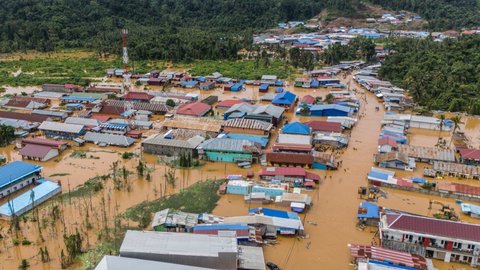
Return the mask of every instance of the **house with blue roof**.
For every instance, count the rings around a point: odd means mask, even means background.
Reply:
[[[269,86],[269,84],[267,83],[264,83],[260,84],[259,88],[259,92],[268,92]]]
[[[243,84],[241,83],[237,83],[233,84],[230,88],[230,91],[237,92],[243,90]]]
[[[277,94],[273,100],[272,99],[272,104],[283,107],[290,108],[295,104],[297,100],[297,96],[289,91],[284,91],[284,92]]]
[[[286,125],[282,128],[282,133],[287,134],[307,135],[310,135],[311,133],[311,128],[307,125],[303,124],[299,122],[293,122]]]
[[[0,167],[0,198],[6,197],[10,194],[23,188],[35,182],[36,180],[41,178],[40,174],[42,167],[35,164],[28,163],[21,161],[15,161]]]
[[[40,183],[40,184],[32,189],[9,201],[0,206],[0,219],[11,220],[14,215],[19,216],[31,210],[33,206],[36,206],[44,202],[57,194],[61,193],[61,186],[58,184],[48,180],[41,179],[37,181]]]
[[[310,115],[313,116],[322,116],[326,117],[333,116],[351,116],[353,112],[352,108],[349,107],[336,104],[317,104],[319,105],[314,105],[310,106]]]
[[[367,202],[361,202],[359,206],[357,213],[357,218],[359,223],[364,225],[378,227],[378,224],[380,220],[379,217],[379,206],[373,203]]]

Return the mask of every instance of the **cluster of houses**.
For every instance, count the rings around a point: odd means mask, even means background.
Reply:
[[[356,72],[354,76],[354,80],[363,87],[369,91],[375,94],[377,98],[383,102],[384,106],[387,111],[395,111],[404,110],[413,106],[413,100],[406,93],[404,89],[397,87],[393,85],[388,81],[384,81],[377,78],[378,74],[377,71],[381,64],[376,64],[364,68]]]
[[[95,270],[122,269],[129,269],[133,265],[139,269],[238,269],[265,270],[265,263],[262,246],[280,235],[302,235],[304,228],[301,220],[297,213],[261,207],[259,208],[251,208],[245,216],[222,217],[204,213],[200,214],[183,212],[178,210],[165,209],[154,214],[152,225],[152,231],[127,231],[124,239],[120,248],[119,257],[111,256],[105,256],[97,266]]]
[[[465,263],[475,267],[479,266],[480,246],[480,225],[456,221],[428,217],[379,207],[375,204],[365,202],[360,205],[357,216],[358,220],[370,226],[378,227],[380,242],[378,246],[361,245],[355,244],[349,245],[353,261],[359,266],[375,269],[435,269],[430,259],[437,259],[446,262],[454,262]],[[461,209],[466,213],[477,213],[475,207],[465,203]]]

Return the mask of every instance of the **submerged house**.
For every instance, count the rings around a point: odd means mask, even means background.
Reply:
[[[404,170],[412,171],[416,168],[416,164],[414,158],[409,158],[406,154],[398,152],[389,152],[391,153],[377,154],[375,156],[375,163],[380,167],[397,169]]]
[[[248,134],[255,135],[261,135],[261,136],[265,135],[269,136],[270,132],[273,127],[274,126],[270,123],[258,120],[251,119],[237,118],[226,120],[222,125],[223,132],[230,133]]]
[[[297,100],[297,96],[289,91],[284,91],[284,92],[277,94],[273,100],[272,99],[272,104],[275,105],[284,107],[288,109],[290,109],[296,104]]]
[[[282,120],[285,109],[281,107],[272,105],[271,104],[265,105],[253,105],[246,103],[242,103],[231,106],[224,114],[224,119],[241,118],[252,119],[259,120],[271,123],[276,127],[280,122]]]
[[[206,115],[210,112],[211,112],[211,106],[205,103],[201,102],[193,102],[195,103],[190,103],[184,104],[179,107],[176,112],[177,115],[184,115],[189,116],[202,117]]]
[[[152,225],[153,230],[157,231],[180,232],[193,232],[193,227],[198,224],[199,215],[197,214],[184,212],[167,208],[161,211],[155,213],[153,218]]]
[[[460,157],[460,162],[469,165],[479,165],[480,163],[480,149],[460,149],[458,150]]]
[[[357,214],[357,218],[359,223],[364,224],[368,226],[378,227],[378,224],[380,220],[379,218],[380,212],[379,214],[380,207],[376,204],[368,202],[361,202],[359,206]]]
[[[7,202],[0,206],[0,219],[11,220],[14,215],[19,216],[27,212],[36,206],[44,202],[57,194],[61,193],[61,186],[54,182],[47,180],[43,179],[39,180],[40,184],[36,186],[30,191],[28,191],[13,199]]]
[[[161,135],[154,135],[142,141],[142,147],[144,152],[146,153],[158,155],[177,156],[183,154],[195,158],[198,156],[198,152],[196,148],[205,140],[205,138],[197,135],[189,139],[184,140],[180,139],[168,139]]]
[[[110,146],[108,145],[114,146],[127,147],[132,145],[135,141],[135,140],[129,137],[121,135],[104,133],[88,132],[87,132],[84,137],[85,142],[90,142],[96,144],[100,146]]]
[[[349,107],[336,104],[320,104],[318,105],[314,105],[310,106],[310,115],[313,116],[322,116],[326,117],[337,116],[342,116],[346,117],[351,116],[353,112],[352,108]]]
[[[85,126],[83,125],[72,124],[53,122],[48,121],[44,121],[38,128],[45,136],[49,137],[67,139],[73,139],[79,137],[85,133]]]
[[[425,257],[433,258],[441,260],[445,262],[453,262],[466,263],[475,266],[479,266],[480,230],[480,225],[448,220],[439,219],[394,211],[386,210],[380,214],[380,219],[379,228],[382,247],[393,248],[400,251],[407,252]]]
[[[205,141],[199,145],[197,149],[199,154],[200,158],[205,159],[210,161],[233,162],[241,162],[245,161],[252,162],[257,162],[261,153],[261,147],[259,144],[246,140],[241,140],[225,138],[213,138]]]
[[[33,183],[37,180],[41,178],[40,174],[42,167],[37,165],[24,162],[20,161],[15,161],[4,165],[0,167],[0,198],[2,198]]]

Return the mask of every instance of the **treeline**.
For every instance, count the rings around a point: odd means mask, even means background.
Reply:
[[[310,0],[172,0],[141,0],[137,1],[117,0],[78,0],[74,1],[64,0],[47,0],[43,1],[31,0],[3,0],[0,12],[0,52],[4,53],[29,50],[48,51],[69,48],[85,48],[97,50],[101,54],[108,53],[121,54],[121,40],[120,29],[129,28],[129,50],[133,59],[160,59],[176,61],[182,61],[194,59],[232,59],[237,57],[237,50],[251,45],[253,32],[272,27],[282,21],[309,19],[328,7],[346,13],[353,12],[359,0],[330,0],[326,1]]]
[[[376,54],[375,51],[375,43],[370,39],[362,37],[358,37],[351,40],[347,45],[343,45],[336,43],[330,46],[322,53],[321,57],[324,63],[331,65],[340,63],[340,61],[357,60],[361,59],[367,62],[374,60]]]
[[[456,29],[464,27],[480,26],[480,8],[478,0],[371,0],[372,3],[380,5],[384,7],[396,10],[408,10],[419,14],[427,20],[431,29],[440,30]]]
[[[464,36],[457,40],[449,39],[442,42],[436,42],[431,39],[420,40],[416,39],[403,39],[390,41],[386,46],[397,52],[386,58],[379,73],[381,77],[407,89],[416,102],[430,109],[454,111],[465,111],[469,113],[479,115],[480,111],[480,36]]]

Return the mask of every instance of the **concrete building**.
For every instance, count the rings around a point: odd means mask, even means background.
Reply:
[[[439,219],[386,210],[380,216],[379,230],[382,247],[390,248],[426,257],[442,260],[445,262],[456,262],[467,263],[473,266],[479,265],[480,243],[480,225]]]
[[[45,136],[49,137],[67,139],[73,139],[78,137],[84,134],[85,130],[83,125],[72,124],[60,123],[56,122],[44,121],[38,128]]]
[[[233,162],[237,162],[244,161],[253,162],[258,161],[259,157],[261,153],[261,146],[258,144],[250,141],[244,140],[230,139],[218,138],[215,138],[207,140],[198,146],[198,152],[201,158],[212,161]]]
[[[148,231],[134,231],[128,230],[120,248],[120,256],[124,257],[156,261],[170,263],[229,270],[237,269],[238,261],[238,247],[236,238],[214,236],[210,235],[183,233],[158,232]]]
[[[41,183],[30,191],[28,191],[13,199],[0,206],[0,219],[11,220],[13,215],[19,216],[27,212],[32,209],[33,205],[37,206],[38,205],[46,201],[57,194],[61,193],[61,186],[54,182],[47,180],[43,179],[38,181]]]
[[[185,155],[189,155],[194,158],[198,156],[198,152],[196,148],[206,139],[198,135],[186,140],[174,139],[167,139],[162,135],[153,135],[142,142],[143,151],[150,154],[172,156],[178,156],[183,153]]]
[[[0,167],[0,199],[35,182],[36,180],[41,178],[40,174],[42,167],[37,165],[24,162],[20,161],[15,161]]]
[[[175,270],[212,270],[212,268],[207,268],[192,266],[177,264],[145,260],[136,259],[116,256],[104,256],[103,258],[96,267],[95,270],[131,270],[135,269],[148,270],[158,270],[162,269]]]
[[[98,145],[101,146],[109,146],[109,145],[113,146],[128,147],[132,145],[135,141],[135,140],[129,137],[121,135],[102,133],[91,132],[87,132],[84,137],[84,140]]]

